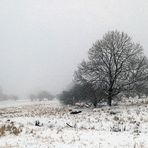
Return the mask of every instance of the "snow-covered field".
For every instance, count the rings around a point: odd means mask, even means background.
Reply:
[[[23,101],[11,102],[6,101],[0,102],[0,148],[86,148],[148,148],[148,101],[139,100],[135,100],[130,102],[123,102],[120,106],[116,106],[108,107],[106,106],[95,109],[91,108],[89,109],[83,108],[82,113],[74,115],[70,113],[69,109],[71,109],[71,107],[61,105],[56,101],[30,102]],[[39,121],[39,127],[34,125]]]

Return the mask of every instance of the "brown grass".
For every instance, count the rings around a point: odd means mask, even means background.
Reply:
[[[5,133],[5,129],[6,129],[5,125],[4,125],[0,127],[0,136],[3,136]]]
[[[22,132],[22,129],[18,127],[15,126],[14,123],[8,123],[10,124],[5,124],[0,127],[0,136],[4,136],[6,133],[6,132],[10,134],[17,135],[15,136],[20,135],[18,134]]]

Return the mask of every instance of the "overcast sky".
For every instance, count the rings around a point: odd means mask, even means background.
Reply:
[[[48,90],[52,93],[58,93],[62,90],[72,81],[73,73],[77,66],[86,56],[88,50],[96,40],[101,39],[102,35],[110,30],[117,30],[126,32],[132,37],[134,41],[139,42],[143,45],[145,54],[148,56],[148,0],[0,0],[0,86],[3,88],[4,92],[17,94],[21,96],[25,96],[31,92],[39,90]]]

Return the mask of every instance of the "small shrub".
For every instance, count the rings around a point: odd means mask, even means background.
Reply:
[[[1,128],[0,126],[0,136],[3,136],[5,134],[5,130],[6,128],[4,124]]]
[[[118,124],[113,125],[111,128],[110,126],[110,131],[115,132],[121,132],[122,130],[121,126]]]
[[[21,131],[22,133],[22,130],[21,129],[14,126],[13,128],[12,126],[12,134],[16,135],[17,137]]]
[[[119,119],[119,117],[115,116],[114,116],[113,120],[118,121]]]
[[[17,136],[18,135],[20,135],[18,134],[22,132],[22,129],[18,127],[15,126],[14,123],[8,123],[10,124],[2,125],[0,128],[0,136],[4,136],[6,132],[10,134],[13,134]]]
[[[115,115],[116,113],[117,112],[111,111],[110,110],[110,115]]]

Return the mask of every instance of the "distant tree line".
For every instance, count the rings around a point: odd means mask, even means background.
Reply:
[[[31,101],[33,101],[40,100],[38,101],[47,100],[52,100],[54,97],[52,94],[47,91],[41,91],[35,94],[30,94],[29,98],[30,98]]]
[[[17,100],[18,98],[18,96],[16,95],[11,94],[7,94],[3,92],[2,88],[0,88],[0,101],[9,100]]]
[[[143,51],[143,47],[139,44],[133,42],[131,38],[125,32],[112,31],[105,34],[102,39],[97,41],[88,52],[88,59],[81,62],[74,74],[74,86],[69,90],[63,91],[59,97],[62,103],[67,104],[74,104],[81,101],[90,102],[96,107],[99,102],[104,101],[110,106],[112,105],[112,102],[115,98],[117,101],[123,97],[128,97],[126,98],[138,96],[139,97],[148,95],[148,60]]]

